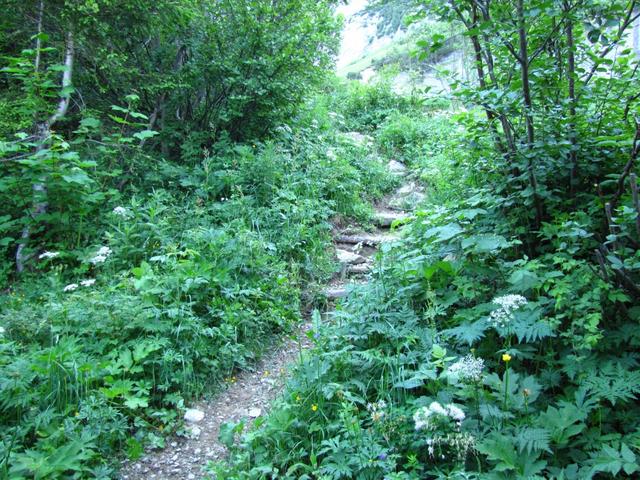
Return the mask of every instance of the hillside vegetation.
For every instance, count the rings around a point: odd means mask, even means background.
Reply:
[[[640,203],[636,173],[640,142],[638,56],[625,44],[639,12],[636,0],[423,0],[405,12],[414,22],[424,17],[450,27],[469,52],[473,79],[453,82],[450,96],[396,95],[386,81],[366,85],[339,81],[331,74],[340,29],[332,1],[192,0],[146,2],[134,0],[3,0],[0,27],[0,169],[0,455],[0,479],[117,478],[120,457],[139,458],[145,449],[162,448],[169,435],[184,435],[183,412],[192,401],[217,391],[234,372],[251,366],[310,312],[312,345],[268,414],[225,425],[219,436],[229,449],[228,460],[211,463],[205,476],[221,479],[546,479],[635,478],[640,470],[640,353]],[[337,270],[332,258],[331,227],[343,219],[370,222],[372,205],[399,183],[386,170],[388,158],[405,163],[427,192],[411,218],[397,223],[400,239],[382,246],[370,278],[327,313],[319,291]],[[455,40],[427,32],[415,48],[427,59]],[[372,149],[355,140],[354,132],[372,137]]]

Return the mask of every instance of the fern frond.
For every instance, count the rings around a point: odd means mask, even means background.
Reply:
[[[529,453],[544,451],[552,453],[551,449],[549,447],[550,439],[551,435],[549,431],[543,428],[523,427],[516,432],[515,441],[519,451]]]
[[[481,319],[474,322],[466,322],[454,328],[444,330],[441,332],[443,336],[453,338],[459,342],[467,343],[470,346],[484,337],[484,333],[489,327],[488,323],[485,319]]]

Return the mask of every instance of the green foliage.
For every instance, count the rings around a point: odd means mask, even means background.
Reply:
[[[496,83],[490,88],[459,84],[456,94],[477,108],[451,115],[440,113],[428,116],[409,99],[393,101],[359,86],[357,118],[370,132],[385,155],[406,159],[431,189],[429,201],[419,207],[400,240],[384,246],[372,281],[353,291],[324,325],[316,325],[315,345],[297,371],[272,413],[236,442],[230,460],[210,467],[221,478],[445,478],[532,479],[633,478],[639,469],[637,440],[638,354],[636,187],[633,130],[622,122],[618,104],[609,106],[607,89],[634,92],[629,80],[636,62],[625,56],[602,64],[603,75],[585,83],[573,121],[577,122],[577,173],[571,181],[568,130],[572,124],[565,100],[547,96],[548,81],[562,87],[561,67],[544,48],[535,55],[530,80],[535,101],[529,107],[538,136],[533,145],[527,145],[527,114],[513,70],[519,68],[504,42],[516,39],[517,31],[509,27],[508,2],[491,3],[498,20],[479,27],[496,58]],[[566,52],[564,29],[549,29],[551,16],[567,25],[555,4],[540,2],[540,10],[533,16],[530,4],[525,5],[532,49],[551,35],[561,52]],[[513,157],[501,150],[500,140],[506,141],[498,115],[505,115],[517,141]],[[586,35],[576,21],[596,7],[589,3],[573,12],[577,36]],[[622,12],[621,3],[598,9],[604,19]],[[537,220],[535,194],[544,202],[543,213]],[[596,130],[607,133],[599,144],[592,142]],[[536,173],[537,193],[531,187],[531,168]],[[578,50],[586,59],[590,46],[579,44]],[[598,193],[586,182],[598,180]]]
[[[72,471],[85,477],[113,476],[111,459],[115,451],[125,450],[131,458],[139,457],[144,446],[163,446],[163,435],[184,432],[180,423],[185,402],[216,390],[237,369],[248,368],[278,335],[286,334],[299,319],[302,287],[310,294],[335,268],[327,254],[331,216],[369,218],[369,203],[385,194],[394,183],[370,145],[355,143],[345,134],[341,111],[331,111],[324,98],[312,101],[270,141],[244,144],[221,140],[185,165],[167,160],[153,160],[140,148],[145,140],[152,141],[156,134],[141,123],[148,119],[135,108],[139,97],[130,95],[125,106],[111,107],[110,120],[121,127],[108,129],[101,120],[88,116],[81,121],[75,142],[95,140],[101,161],[129,169],[130,193],[112,193],[85,213],[82,236],[53,219],[57,210],[67,211],[72,222],[71,201],[54,186],[59,170],[48,170],[50,203],[46,223],[50,235],[37,235],[31,269],[2,299],[0,318],[0,457],[5,473],[13,478],[57,478]],[[112,180],[93,169],[93,188]],[[81,189],[67,192],[79,202]],[[144,179],[136,170],[146,168]]]

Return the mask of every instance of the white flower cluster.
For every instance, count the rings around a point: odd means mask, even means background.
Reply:
[[[114,215],[119,216],[125,218],[129,216],[129,212],[125,207],[119,206],[117,207],[115,207],[112,212]]]
[[[70,292],[75,290],[79,288],[79,285],[76,283],[72,283],[67,285],[63,288],[64,293],[65,292]],[[84,287],[90,287],[94,285],[96,281],[95,279],[85,279],[80,282],[80,285]]]
[[[3,336],[6,331],[4,327],[0,327],[0,336]]]
[[[481,358],[476,358],[470,354],[460,359],[448,368],[448,374],[451,376],[456,378],[461,381],[469,381],[474,382],[478,381],[482,378],[482,374],[484,367],[484,360]]]
[[[382,400],[374,403],[368,403],[367,408],[371,415],[371,419],[375,422],[382,420],[386,414],[385,409],[388,407],[385,401]]]
[[[465,413],[458,407],[452,404],[447,404],[444,406],[437,402],[433,402],[427,407],[422,407],[415,412],[413,418],[416,430],[430,429],[432,426],[432,420],[436,417],[441,417],[450,418],[456,422],[459,427],[461,423],[465,418]]]
[[[503,296],[494,298],[492,302],[500,306],[499,308],[491,312],[490,316],[492,324],[495,327],[505,328],[509,322],[513,319],[513,313],[520,308],[528,303],[526,298],[520,295],[513,294]]]
[[[94,257],[89,261],[94,264],[94,265],[100,263],[104,263],[110,255],[111,255],[112,251],[109,247],[103,246],[98,251]]]
[[[41,259],[50,259],[58,257],[61,254],[58,252],[52,252],[46,251],[41,254],[40,254],[38,258]]]

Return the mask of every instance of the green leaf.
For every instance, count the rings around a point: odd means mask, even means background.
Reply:
[[[159,132],[151,130],[143,130],[145,131],[138,132],[133,134],[134,137],[139,139],[140,140],[151,138],[159,134]]]
[[[465,249],[472,247],[472,250],[477,253],[484,253],[495,252],[509,246],[509,242],[502,236],[489,234],[483,234],[479,235],[474,235],[462,241],[461,246]]]
[[[148,407],[148,398],[139,397],[135,396],[126,397],[124,404],[130,409],[135,410],[139,408],[143,408]]]
[[[441,242],[449,240],[460,234],[464,232],[464,230],[459,224],[455,223],[451,223],[446,225],[432,228],[426,231],[425,234],[429,239],[435,237],[436,241]]]
[[[540,285],[541,279],[533,272],[529,271],[525,269],[520,269],[513,272],[512,273],[509,278],[509,283],[519,291],[521,292],[525,292]]]

